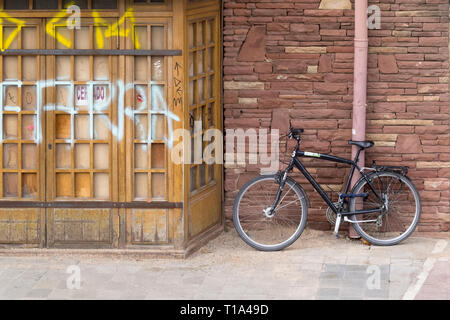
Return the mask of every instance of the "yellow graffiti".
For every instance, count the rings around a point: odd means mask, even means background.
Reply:
[[[11,44],[14,40],[21,29],[26,23],[25,22],[25,21],[14,18],[2,11],[0,11],[0,40],[1,38],[0,45],[0,49],[2,52],[7,49],[8,49]],[[3,20],[5,20],[13,23],[18,27],[6,38],[8,39],[4,40],[3,31]]]
[[[70,48],[72,44],[70,40],[66,38],[62,35],[56,31],[56,26],[61,19],[66,17],[67,16],[67,12],[65,11],[61,11],[51,20],[46,24],[46,31],[50,36],[54,38],[60,43],[65,46],[65,47]],[[66,22],[61,25],[67,25],[67,20]]]
[[[127,38],[131,30],[127,28],[118,28],[123,25],[127,17],[134,24],[134,19],[133,8],[129,8],[125,13],[116,23],[112,24],[107,23],[100,15],[97,11],[93,11],[92,15],[94,19],[94,26],[98,28],[96,28],[96,37],[97,45],[99,49],[104,49],[104,38],[109,38],[115,36],[123,37]],[[140,49],[140,42],[136,34],[133,40],[136,49]],[[102,33],[101,27],[106,27],[107,29]]]
[[[104,49],[104,39],[116,36],[121,37],[128,37],[130,33],[130,28],[122,28],[125,23],[125,19],[129,18],[132,24],[135,20],[132,7],[125,12],[125,13],[116,23],[112,24],[109,23],[104,20],[96,10],[92,11],[92,16],[94,19],[94,25],[96,27],[96,41],[99,49]],[[8,48],[17,36],[22,27],[26,25],[26,22],[10,16],[7,13],[0,11],[0,48],[2,52]],[[45,29],[47,34],[56,39],[59,43],[68,48],[71,48],[72,44],[71,40],[68,39],[57,31],[57,26],[69,27],[68,20],[60,21],[70,15],[65,9],[57,13],[46,25]],[[3,37],[3,28],[1,28],[3,21],[4,20],[14,23],[17,27],[4,41]],[[136,49],[140,49],[141,46],[137,35],[136,33],[132,40]],[[106,31],[102,32],[101,27],[106,27]]]

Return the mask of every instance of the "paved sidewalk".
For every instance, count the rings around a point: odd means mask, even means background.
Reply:
[[[450,247],[447,240],[413,237],[399,245],[391,247],[379,247],[367,246],[358,241],[332,238],[331,232],[322,232],[307,229],[299,240],[288,249],[280,252],[267,253],[254,250],[241,241],[234,230],[225,233],[185,260],[161,259],[136,260],[129,257],[109,257],[102,255],[74,255],[69,253],[56,257],[43,255],[30,257],[0,256],[0,299],[404,299],[450,299]],[[79,270],[80,282],[76,282]]]

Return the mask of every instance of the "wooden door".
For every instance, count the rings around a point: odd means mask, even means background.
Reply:
[[[205,141],[204,136],[208,130],[216,129],[222,130],[220,115],[220,40],[219,17],[216,9],[215,12],[197,14],[189,17],[187,24],[187,38],[188,66],[187,72],[189,81],[187,125],[191,132],[191,162],[187,167],[187,184],[189,188],[189,238],[193,237],[221,222],[222,182],[221,164],[215,162],[211,163],[204,158],[206,147],[220,137],[213,138],[209,141]],[[212,158],[216,156],[216,152],[221,152],[216,148],[211,154]]]
[[[48,246],[116,246],[118,237],[118,209],[114,209],[110,204],[118,200],[117,139],[115,80],[117,57],[96,55],[57,56],[47,57],[47,80],[53,83],[47,89],[47,144],[46,148],[47,158],[47,200],[54,208],[47,209],[47,234]],[[48,43],[50,49],[116,49],[118,37],[105,37],[103,27],[95,26],[90,19],[84,19],[80,29],[69,29],[64,25],[55,25],[55,31],[69,41],[70,46],[55,39]]]
[[[24,56],[0,55],[0,62],[0,159],[0,217],[0,244],[18,244],[28,246],[42,246],[44,242],[45,223],[44,218],[44,210],[30,204],[44,200],[44,173],[43,150],[41,146],[43,121],[41,114],[41,102],[45,97],[41,82],[42,66],[41,59],[35,56]],[[19,28],[13,19],[5,19],[0,26],[2,46],[9,49],[39,49],[42,43],[41,30],[41,19],[27,19],[26,27]]]
[[[169,81],[168,66],[171,61],[172,57],[152,55],[154,56],[126,56],[126,78],[130,89],[127,93],[127,105],[131,106],[126,119],[126,202],[131,203],[141,202],[152,203],[152,208],[132,208],[126,209],[126,246],[143,245],[166,244],[170,241],[169,221],[171,210],[166,204],[172,200],[169,183],[168,134],[171,119],[169,115]],[[128,26],[133,33],[133,37],[126,44],[126,49],[137,50],[166,50],[172,47],[169,35],[170,20],[165,18],[141,18],[129,22]]]

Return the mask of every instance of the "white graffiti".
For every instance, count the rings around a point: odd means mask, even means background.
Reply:
[[[45,111],[59,111],[64,112],[73,116],[79,113],[75,101],[80,101],[87,97],[86,107],[90,115],[96,112],[106,112],[115,100],[117,103],[117,123],[116,125],[110,117],[105,117],[106,125],[119,142],[122,140],[125,134],[124,129],[125,117],[127,117],[135,122],[137,126],[144,126],[140,122],[139,118],[135,117],[135,113],[145,111],[148,105],[149,100],[146,93],[141,86],[130,83],[124,84],[123,80],[117,80],[114,86],[110,81],[92,81],[86,82],[86,86],[87,90],[83,89],[78,92],[79,96],[76,96],[75,91],[78,86],[71,81],[49,80],[37,81],[35,85],[36,97],[36,108],[34,128],[37,128],[34,141],[38,144],[42,142],[42,129],[40,124],[41,120],[41,109]],[[180,117],[170,111],[167,104],[162,87],[151,81],[146,84],[152,89],[152,108],[148,111],[150,115],[157,115],[164,116],[167,122],[167,134],[164,135],[164,140],[169,148],[173,148],[173,121],[180,121]],[[4,105],[5,97],[5,92],[7,87],[22,87],[22,81],[5,81],[0,84],[0,109],[4,111],[20,113],[22,109],[17,105]],[[47,104],[41,108],[42,102],[43,90],[49,87],[56,87],[56,102]],[[139,107],[129,106],[125,106],[125,96],[127,92],[134,89],[141,99]],[[150,128],[148,131],[148,141],[152,141],[156,134],[156,120],[152,117]],[[3,112],[0,112],[0,143],[4,141],[3,132]],[[94,136],[94,128],[90,125],[90,138]],[[103,88],[99,95],[98,90],[99,86]],[[59,93],[63,99],[58,99]],[[104,93],[104,88],[108,89]]]

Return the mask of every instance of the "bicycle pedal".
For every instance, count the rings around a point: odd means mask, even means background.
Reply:
[[[337,233],[333,233],[334,237],[337,239],[341,238],[339,237],[341,236]]]

